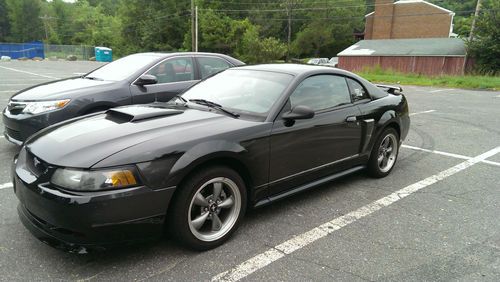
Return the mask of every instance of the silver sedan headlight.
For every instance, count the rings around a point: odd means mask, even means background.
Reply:
[[[66,99],[62,100],[43,101],[29,102],[24,102],[26,105],[22,112],[24,113],[31,114],[37,114],[41,113],[55,110],[63,108],[70,102],[70,99]]]

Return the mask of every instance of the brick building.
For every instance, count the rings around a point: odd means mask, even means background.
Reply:
[[[348,48],[338,54],[339,58],[338,66],[349,71],[361,71],[365,68],[378,66],[384,69],[389,69],[403,73],[411,73],[429,75],[433,76],[440,75],[462,75],[464,71],[464,67],[466,50],[464,40],[456,38],[420,38],[416,39],[369,40],[360,41]]]
[[[425,1],[419,0],[403,0],[395,2],[392,0],[375,0],[375,11],[365,16],[366,21],[365,28],[365,39],[395,39],[418,38],[448,38],[452,33],[454,12]]]
[[[462,39],[452,38],[454,12],[422,0],[402,0],[395,2],[391,0],[376,0],[374,12],[366,15],[365,32],[364,40],[358,42],[338,54],[339,60],[338,67],[352,71],[358,71],[368,68],[379,67],[405,73],[414,73],[428,75],[461,75],[465,73],[465,69],[471,69],[473,62],[465,60],[466,52],[465,43]]]

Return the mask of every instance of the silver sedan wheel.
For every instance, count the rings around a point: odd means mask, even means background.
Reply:
[[[377,160],[379,168],[381,172],[385,173],[391,169],[394,165],[397,157],[398,145],[397,139],[394,134],[390,133],[382,141],[378,150],[378,155]]]
[[[217,240],[221,238],[231,230],[237,221],[241,210],[241,194],[239,189],[235,182],[228,178],[222,177],[217,177],[205,182],[196,192],[191,200],[188,212],[188,222],[190,230],[194,236],[200,240],[209,242]]]

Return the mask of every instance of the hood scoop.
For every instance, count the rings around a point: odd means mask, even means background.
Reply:
[[[120,121],[125,122],[131,122],[144,120],[154,118],[175,115],[183,113],[183,111],[174,109],[146,106],[134,106],[130,107],[114,108],[106,111],[107,118],[112,119],[118,122]]]

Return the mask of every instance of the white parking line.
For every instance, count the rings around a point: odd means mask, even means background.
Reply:
[[[1,68],[13,71],[24,73],[37,76],[49,78],[54,79],[59,79],[58,77],[43,75],[30,72],[16,69],[2,66],[0,66],[0,68]]]
[[[496,97],[496,98],[500,98],[500,95],[499,95],[497,96]]]
[[[405,187],[389,195],[345,215],[334,219],[306,232],[301,234],[249,259],[230,270],[221,273],[213,277],[210,281],[237,281],[298,250],[326,236],[331,233],[359,220],[412,194],[426,187],[442,180],[459,172],[500,152],[500,146],[489,151],[422,180],[418,182]]]
[[[23,78],[5,78],[1,80],[4,81],[8,81],[12,82],[19,81],[27,81],[25,80],[34,81],[46,81],[49,79],[47,78],[27,78],[29,79]]]
[[[3,189],[11,188],[13,187],[12,183],[9,182],[9,183],[0,184],[0,190]]]
[[[4,90],[0,91],[0,93],[4,93],[13,92],[20,91],[17,89],[15,90]]]
[[[432,150],[416,147],[408,145],[403,145],[400,147],[405,148],[415,150],[432,153],[446,156],[461,159],[463,159],[468,160],[473,158],[471,157],[462,155],[451,153],[444,152],[442,151]],[[500,167],[500,163],[486,160],[483,160],[482,163],[484,163]]]
[[[410,113],[409,116],[412,116],[421,114],[434,112],[437,110],[428,110],[426,111],[417,112],[413,113]]]
[[[32,85],[32,83],[8,83],[6,84],[0,83],[0,86],[21,86],[28,85]]]
[[[451,91],[456,89],[439,89],[437,90],[429,91],[429,93],[435,93],[445,91]]]

